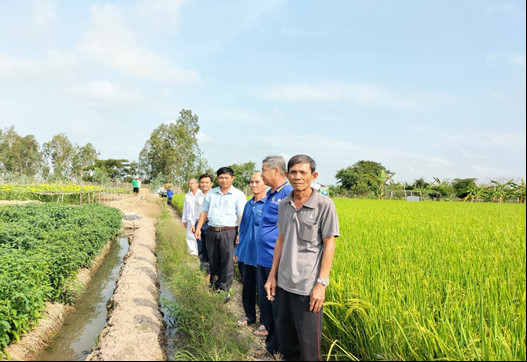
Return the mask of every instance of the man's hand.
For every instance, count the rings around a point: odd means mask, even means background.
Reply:
[[[192,226],[191,227],[191,232],[194,234],[196,230],[194,225]]]
[[[197,240],[201,240],[201,229],[197,229],[194,234],[194,235]]]
[[[318,313],[322,307],[325,299],[325,287],[321,284],[317,282],[315,286],[310,294],[310,306],[309,310],[314,313]]]
[[[233,261],[236,262],[238,261],[238,257],[235,255],[233,255]]]
[[[276,279],[274,276],[269,275],[269,276],[265,285],[264,288],[266,290],[267,294],[267,299],[270,301],[274,301],[274,300],[276,289],[277,284]]]
[[[187,222],[183,222],[183,225],[186,230],[187,227]]]

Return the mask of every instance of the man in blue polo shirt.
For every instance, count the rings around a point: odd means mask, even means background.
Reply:
[[[277,224],[278,220],[278,210],[281,200],[287,197],[293,189],[287,180],[285,175],[286,169],[285,160],[280,156],[268,156],[262,162],[262,178],[265,184],[271,188],[267,193],[267,199],[262,211],[262,216],[256,237],[257,247],[258,300],[260,309],[261,319],[266,329],[267,334],[266,339],[266,348],[269,353],[274,354],[279,352],[276,329],[278,318],[276,302],[267,299],[267,294],[264,288],[272,266],[275,243],[278,237],[279,232]]]
[[[234,253],[234,261],[238,263],[238,267],[240,271],[243,283],[242,296],[242,302],[245,315],[238,320],[237,325],[241,327],[252,324],[256,322],[257,272],[257,262],[256,233],[262,214],[262,210],[266,200],[266,187],[261,176],[261,172],[256,172],[251,176],[250,183],[250,187],[251,191],[254,196],[246,203],[240,225],[239,230],[239,242]]]
[[[207,253],[209,258],[210,278],[211,288],[220,291],[228,292],[232,284],[234,273],[234,262],[233,257],[234,247],[237,236],[237,228],[240,222],[246,202],[246,198],[243,192],[233,186],[234,176],[234,171],[229,167],[222,167],[217,172],[219,187],[213,189],[206,194],[202,204],[201,213],[196,228],[195,233],[196,239],[201,239],[201,228],[208,219],[209,227],[207,231],[206,242]]]

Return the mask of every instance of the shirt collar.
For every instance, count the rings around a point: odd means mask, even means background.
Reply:
[[[307,208],[315,209],[317,204],[318,192],[313,188],[311,188],[313,192],[312,193],[308,199],[302,206],[303,207],[309,207]],[[289,202],[293,203],[293,200],[294,190],[288,195],[289,201]]]
[[[270,188],[268,195],[268,196],[272,194],[276,193],[280,191],[287,185],[289,185],[289,181],[287,180],[282,184],[273,192],[272,193]]]

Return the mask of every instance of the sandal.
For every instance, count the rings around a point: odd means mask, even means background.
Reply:
[[[268,331],[266,329],[264,325],[260,325],[253,333],[255,335],[262,337],[266,337],[268,335]]]
[[[248,325],[248,321],[249,321],[247,317],[245,316],[241,318],[237,321],[236,325],[239,327],[246,326]]]

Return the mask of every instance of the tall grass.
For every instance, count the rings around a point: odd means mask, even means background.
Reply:
[[[337,241],[337,247],[331,275],[331,285],[327,290],[325,327],[326,347],[330,359],[411,360],[526,360],[526,205],[510,204],[485,204],[447,203],[336,199],[341,236]]]
[[[232,315],[225,304],[224,296],[217,293],[211,293],[208,289],[208,282],[199,268],[199,264],[196,259],[188,255],[185,237],[185,230],[177,220],[171,217],[166,206],[157,226],[158,250],[158,261],[166,283],[173,293],[176,300],[170,308],[177,322],[178,329],[182,332],[179,349],[175,356],[168,356],[172,360],[245,360],[249,352],[249,339],[241,335],[235,325],[236,316]]]

